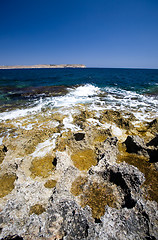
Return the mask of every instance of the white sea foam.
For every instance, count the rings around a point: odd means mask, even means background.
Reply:
[[[65,130],[69,130],[69,129],[73,131],[78,131],[82,129],[71,122],[73,122],[73,118],[71,114],[69,114],[69,116],[64,118],[63,121],[64,128]]]
[[[98,110],[106,109],[110,109],[124,111],[128,111],[134,114],[140,121],[143,120],[150,120],[154,117],[158,117],[158,99],[152,96],[148,96],[136,93],[137,92],[127,91],[122,89],[111,87],[107,87],[103,89],[108,93],[108,94],[104,96],[101,100],[103,103],[99,105],[99,103],[95,102],[93,104],[92,108]]]
[[[99,88],[89,84],[86,85],[77,87],[76,89],[70,89],[70,91],[67,95],[60,97],[55,98],[54,108],[55,107],[68,107],[73,106],[80,103],[91,103],[96,99],[98,99],[97,94],[98,94],[102,91]]]
[[[158,99],[152,96],[148,96],[139,94],[135,92],[131,91],[124,90],[116,87],[108,87],[101,89],[97,87],[90,84],[85,85],[74,88],[69,89],[69,93],[63,96],[42,98],[35,102],[34,106],[23,109],[19,109],[7,112],[0,113],[0,121],[11,119],[15,119],[20,117],[24,117],[28,115],[30,116],[39,112],[40,112],[48,107],[50,112],[55,109],[59,109],[65,115],[64,111],[78,104],[82,104],[87,103],[89,104],[89,109],[97,111],[105,109],[110,109],[124,111],[128,111],[134,114],[138,120],[149,120],[154,117],[158,116]],[[66,128],[72,128],[74,127],[69,125],[72,119],[69,115],[68,119],[64,119],[64,124]]]
[[[98,96],[96,95],[100,92],[99,88],[89,84],[86,85],[77,87],[76,89],[70,89],[69,88],[70,92],[64,96],[56,97],[48,97],[44,99],[41,98],[39,101],[36,101],[34,106],[33,107],[29,107],[25,109],[20,109],[14,110],[7,112],[0,113],[0,121],[12,119],[15,119],[21,117],[25,117],[25,116],[34,114],[41,111],[43,109],[47,107],[52,108],[68,107],[73,106],[76,104],[83,103],[89,103],[94,101],[93,96]]]
[[[80,97],[94,96],[95,95],[101,92],[99,88],[94,86],[90,84],[85,84],[87,85],[77,87],[75,90],[74,92],[73,90],[73,95]]]
[[[39,102],[36,106],[24,109],[20,109],[14,110],[7,112],[0,113],[0,119],[1,121],[11,119],[15,119],[21,117],[25,117],[26,115],[30,115],[37,112],[41,111],[42,107],[44,107],[45,103],[40,100],[40,104]]]

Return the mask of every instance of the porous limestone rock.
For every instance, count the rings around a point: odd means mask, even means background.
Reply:
[[[113,136],[110,129],[103,129],[99,126],[89,126],[87,120],[90,116],[87,112],[83,112],[74,120],[82,126],[82,130],[62,132],[56,139],[56,146],[49,151],[49,159],[47,154],[42,157],[38,157],[33,154],[36,151],[38,144],[49,140],[53,131],[44,131],[41,133],[36,129],[32,129],[32,136],[28,131],[24,131],[16,139],[12,137],[4,142],[7,152],[2,146],[1,151],[3,159],[1,163],[1,176],[15,176],[12,182],[12,187],[6,195],[0,198],[0,239],[49,240],[80,240],[112,240],[158,239],[158,210],[156,190],[157,190],[157,171],[154,164],[156,164],[151,162],[151,155],[157,156],[157,136],[146,143],[143,139],[138,136],[128,136],[124,144],[119,139]],[[129,131],[130,123],[122,120],[122,114],[112,112],[108,111],[102,119],[103,121],[112,119],[116,124]],[[43,169],[44,175],[37,171],[41,165],[44,167],[48,160],[50,166]],[[88,166],[84,167],[86,161],[90,163]],[[80,168],[75,162],[76,158],[79,163]],[[154,197],[152,198],[145,197],[149,195]],[[119,145],[124,149],[120,150]]]
[[[137,136],[128,136],[124,143],[125,143],[127,150],[127,152],[132,153],[147,154],[145,142],[144,143],[143,139],[136,135]]]
[[[158,136],[157,136],[150,141],[146,144],[145,143],[143,140],[143,139],[136,135],[137,136],[128,136],[124,143],[125,143],[127,150],[128,153],[134,153],[141,154],[149,158],[150,162],[158,162]]]

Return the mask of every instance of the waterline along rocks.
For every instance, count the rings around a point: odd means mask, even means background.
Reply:
[[[1,139],[0,152],[0,239],[49,240],[61,239],[65,240],[74,239],[88,240],[97,239],[101,240],[106,239],[126,240],[131,239],[158,239],[158,133],[158,120],[153,112],[148,111],[148,116],[145,120],[140,109],[129,109],[122,106],[123,110],[108,108],[99,102],[101,93],[99,88],[92,86],[80,86],[70,90],[61,96],[47,97],[36,105],[20,109],[14,109],[6,111],[0,113],[0,134]],[[89,91],[89,98],[85,89]]]

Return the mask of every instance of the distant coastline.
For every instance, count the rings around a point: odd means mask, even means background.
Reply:
[[[58,65],[52,64],[39,64],[37,65],[22,65],[6,66],[0,66],[0,69],[29,69],[44,68],[86,68],[86,66],[82,64],[56,64]]]

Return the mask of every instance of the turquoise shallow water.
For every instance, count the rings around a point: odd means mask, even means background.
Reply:
[[[143,112],[152,111],[156,112],[158,107],[158,70],[146,69],[113,69],[95,68],[75,69],[24,69],[0,70],[0,112],[7,112],[13,109],[21,109],[29,107],[36,106],[44,101],[53,106],[63,106],[64,104],[83,103],[89,101],[97,105],[98,103],[106,106],[112,106],[118,110],[119,106],[121,110],[127,108],[132,109],[141,108]]]

